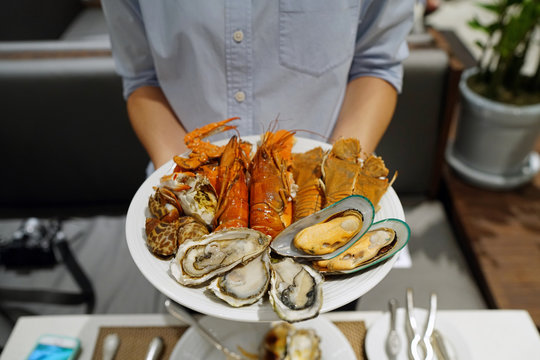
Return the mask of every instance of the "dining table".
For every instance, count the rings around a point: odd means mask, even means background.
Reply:
[[[30,351],[40,336],[44,334],[52,334],[75,337],[81,341],[81,348],[78,360],[100,359],[103,329],[150,329],[157,332],[164,329],[187,326],[168,314],[162,314],[113,314],[24,316],[19,318],[14,327],[0,356],[0,360],[26,359]],[[467,359],[540,359],[540,335],[529,313],[524,310],[438,310],[437,315],[437,322],[451,328],[458,334],[461,343],[453,345],[459,348],[464,346],[467,350]],[[365,337],[354,344],[361,352],[358,358],[371,358],[365,348],[366,339],[380,342],[382,347],[387,333],[375,333],[376,328],[381,328],[381,320],[385,323],[390,313],[381,311],[364,311],[342,312],[333,311],[319,315],[335,323],[359,322],[365,325]],[[384,349],[380,349],[380,355],[375,355],[371,348],[372,357],[386,359]]]

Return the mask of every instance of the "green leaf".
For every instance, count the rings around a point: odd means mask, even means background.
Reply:
[[[480,20],[476,17],[474,18],[468,22],[468,24],[471,28],[482,31],[488,33],[488,28],[480,22]]]
[[[487,10],[496,14],[501,14],[504,10],[504,6],[503,6],[500,4],[496,4],[478,3],[477,6]]]
[[[486,47],[485,43],[479,40],[477,40],[473,43],[481,49],[484,50]]]

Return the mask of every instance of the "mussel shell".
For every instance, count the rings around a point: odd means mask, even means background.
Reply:
[[[332,258],[340,254],[347,249],[359,239],[370,227],[373,221],[375,211],[371,202],[365,197],[358,195],[351,195],[313,214],[299,220],[289,226],[274,238],[270,246],[277,253],[284,256],[314,260],[324,260]],[[362,214],[363,220],[363,224],[361,230],[344,245],[336,250],[330,253],[322,255],[315,255],[309,254],[295,247],[293,241],[297,233],[306,228],[322,222],[336,214],[351,209],[357,211]]]
[[[383,228],[390,228],[394,230],[396,234],[396,237],[392,243],[386,247],[371,259],[350,270],[330,271],[327,269],[314,266],[319,272],[325,275],[331,275],[348,274],[357,272],[373,266],[381,262],[386,260],[395,255],[408,243],[411,231],[407,223],[399,219],[389,218],[372,224],[368,231],[371,231]]]

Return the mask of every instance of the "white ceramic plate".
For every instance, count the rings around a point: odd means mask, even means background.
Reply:
[[[385,342],[390,329],[390,314],[385,312],[372,326],[368,328],[365,343],[366,356],[370,359],[388,359],[385,349]],[[436,318],[435,327],[442,335],[451,359],[468,360],[472,359],[466,344],[466,342],[452,325],[447,323],[440,319]],[[401,350],[396,360],[408,360],[408,342],[406,334],[406,311],[402,308],[398,308],[396,316],[396,328],[401,339]],[[422,332],[426,324],[428,313],[426,309],[415,308],[414,312],[419,328]],[[434,359],[438,359],[435,354]]]
[[[140,187],[134,196],[129,207],[126,219],[126,235],[129,251],[138,268],[151,284],[166,296],[175,301],[198,312],[225,319],[245,321],[274,321],[279,319],[275,313],[266,297],[252,305],[239,308],[234,308],[211,295],[203,288],[191,288],[180,285],[169,275],[169,261],[161,260],[151,254],[146,245],[144,228],[146,218],[149,214],[147,206],[148,200],[154,191],[152,187],[159,184],[159,179],[164,175],[171,173],[175,165],[172,159],[153,173]],[[388,274],[397,258],[395,255],[388,260],[368,269],[351,275],[333,276],[323,282],[323,302],[321,313],[328,312],[355,300],[372,289]],[[402,205],[393,188],[389,187],[379,203],[380,208],[373,221],[377,221],[389,218],[397,218],[405,221]],[[298,137],[292,152],[303,152],[318,146],[324,149],[331,149],[331,145],[313,140]],[[259,136],[249,136],[242,139],[255,143],[259,140]]]
[[[241,322],[226,320],[205,316],[199,321],[203,326],[211,331],[228,348],[240,354],[238,346],[251,354],[258,354],[259,346],[265,334],[270,328],[270,323]],[[293,324],[297,328],[312,328],[321,339],[322,359],[329,360],[335,359],[339,360],[356,359],[355,354],[350,344],[341,331],[330,321],[323,317],[319,317],[315,319]],[[225,356],[199,335],[198,331],[190,327],[180,339],[173,350],[170,360],[198,359],[225,359]]]

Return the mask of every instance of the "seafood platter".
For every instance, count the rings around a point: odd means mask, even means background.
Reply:
[[[130,253],[142,274],[160,291],[169,298],[196,311],[224,319],[247,321],[267,321],[282,320],[291,323],[310,319],[353,301],[370,290],[386,276],[396,259],[396,255],[407,243],[410,235],[401,204],[391,185],[395,177],[388,179],[389,171],[380,157],[362,153],[358,139],[338,139],[333,145],[297,136],[294,132],[283,130],[270,130],[259,136],[240,137],[236,135],[219,142],[211,143],[203,139],[218,132],[235,129],[232,118],[205,126],[187,134],[184,140],[191,153],[177,156],[154,172],[138,189],[129,207],[126,222],[126,235]]]

